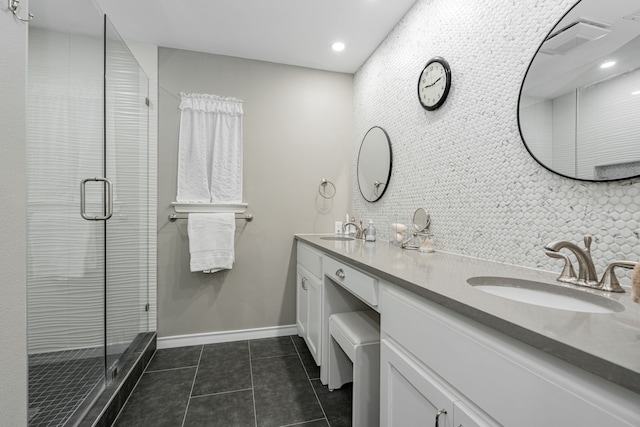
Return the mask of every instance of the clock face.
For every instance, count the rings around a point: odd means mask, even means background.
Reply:
[[[422,71],[418,84],[418,95],[421,105],[428,110],[434,110],[440,107],[445,101],[449,91],[451,83],[451,72],[448,63],[442,58],[437,57],[430,60]]]

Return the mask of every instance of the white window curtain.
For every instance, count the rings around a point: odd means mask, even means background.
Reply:
[[[177,194],[177,201],[183,203],[242,203],[242,165],[243,115],[242,100],[205,94],[189,94],[181,93],[181,118],[180,125]]]

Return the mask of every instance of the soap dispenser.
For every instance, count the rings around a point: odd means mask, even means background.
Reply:
[[[369,241],[374,242],[376,239],[376,230],[374,226],[373,225],[373,221],[370,219],[368,223],[369,224],[365,231],[365,241]]]

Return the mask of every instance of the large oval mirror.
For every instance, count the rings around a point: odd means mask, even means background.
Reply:
[[[358,185],[361,193],[365,200],[372,202],[379,200],[383,195],[387,188],[388,182],[391,175],[392,157],[390,141],[386,132],[378,126],[373,126],[366,134],[362,141],[359,153],[357,165],[357,173]]]
[[[563,176],[588,181],[607,181],[640,176],[640,3],[636,0],[581,0],[557,24],[541,44],[528,69],[521,88],[518,115],[521,135],[529,152],[544,167]]]

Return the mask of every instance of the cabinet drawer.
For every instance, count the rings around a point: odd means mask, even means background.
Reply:
[[[326,275],[353,294],[365,302],[374,307],[378,306],[378,279],[375,278],[328,257],[324,257],[323,261]]]
[[[313,275],[320,280],[322,273],[322,255],[318,252],[306,245],[299,242],[297,244],[297,263],[303,266]]]

